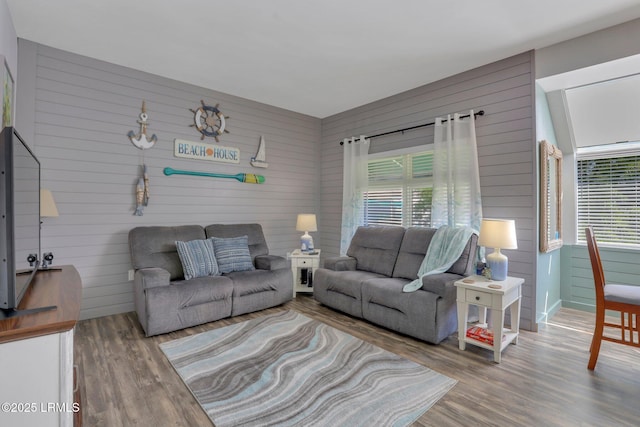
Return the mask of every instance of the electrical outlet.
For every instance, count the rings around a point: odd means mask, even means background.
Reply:
[[[128,280],[130,281],[134,280],[134,275],[135,273],[133,269],[129,270],[128,271]]]

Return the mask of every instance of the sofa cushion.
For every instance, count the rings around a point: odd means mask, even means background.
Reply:
[[[385,276],[375,273],[360,271],[346,271],[336,272],[325,269],[326,277],[323,281],[326,285],[326,290],[349,296],[360,300],[361,292],[361,287],[363,283],[375,278],[384,278]],[[316,270],[316,285],[317,283],[317,275],[323,273],[319,273],[320,269]]]
[[[172,282],[171,287],[180,287],[179,291],[176,295],[176,301],[177,307],[182,308],[204,304],[214,301],[227,299],[231,299],[233,292],[233,283],[229,278],[222,276],[209,276],[205,277],[201,277],[188,280],[179,280]]]
[[[224,318],[231,316],[232,306],[233,284],[230,279],[222,276],[213,276],[192,279],[187,281],[178,280],[169,286],[155,287],[147,290],[142,294],[144,311],[137,308],[139,318],[147,336],[155,335]]]
[[[350,257],[329,257],[324,260],[324,268],[336,271],[355,271],[357,266],[357,259]]]
[[[214,250],[219,269],[221,273],[228,273],[236,271],[246,271],[255,269],[250,255],[247,236],[239,236],[241,237],[224,238],[214,237],[210,239],[213,241]]]
[[[183,268],[185,281],[194,278],[219,275],[220,274],[214,253],[213,242],[209,239],[199,239],[186,242],[180,241],[175,241],[178,254]]]
[[[264,292],[275,291],[279,288],[279,283],[273,280],[271,272],[263,270],[254,270],[250,271],[239,271],[230,273],[225,277],[229,277],[234,282],[234,298]]]
[[[402,288],[410,281],[402,278],[369,279],[362,287],[362,310],[364,319],[390,329],[431,343],[437,344],[457,330],[457,313],[455,301],[455,290],[447,294],[446,298],[430,292],[419,291],[411,293],[402,292]]]
[[[380,274],[391,277],[398,253],[405,231],[404,227],[358,227],[351,241],[347,254],[357,260],[357,270],[366,271]]]
[[[361,289],[363,283],[371,279],[386,277],[376,273],[362,271],[358,270],[354,271],[335,271],[324,268],[318,268],[314,274],[314,298],[318,301],[326,305],[351,315],[362,318]]]
[[[187,241],[199,239],[205,239],[205,235],[203,227],[196,225],[185,225],[181,226],[146,226],[133,228],[129,233],[129,244],[133,268],[136,269],[155,267],[164,269],[169,272],[171,280],[184,278],[182,265],[177,252],[175,242],[178,241]]]
[[[247,236],[250,255],[252,260],[257,256],[262,255],[268,255],[269,252],[262,228],[260,224],[253,223],[249,224],[213,224],[205,227],[205,233],[208,238],[216,237],[223,238],[227,238],[243,236]]]
[[[293,281],[291,270],[287,268],[286,269],[264,270],[258,270],[239,272],[232,272],[227,275],[233,282],[233,300],[232,315],[234,316],[259,310],[281,304],[292,299],[293,293]]]
[[[417,278],[419,269],[426,255],[427,250],[436,231],[436,228],[412,227],[406,229],[398,255],[393,273],[393,277],[413,280]]]

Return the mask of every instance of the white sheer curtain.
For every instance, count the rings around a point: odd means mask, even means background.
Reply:
[[[479,233],[482,216],[482,210],[474,114],[472,109],[469,118],[461,119],[459,114],[454,114],[453,118],[449,115],[445,123],[441,117],[435,120],[433,171],[432,226],[436,228],[445,225],[456,227],[467,226]]]
[[[344,157],[343,176],[343,189],[342,220],[340,250],[341,255],[345,255],[357,227],[364,224],[364,206],[363,195],[367,188],[368,180],[368,156],[370,141],[363,136],[357,140],[354,138],[343,140]]]

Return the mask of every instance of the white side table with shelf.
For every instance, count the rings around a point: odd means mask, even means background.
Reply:
[[[501,363],[501,353],[510,343],[517,344],[519,331],[519,324],[521,301],[521,287],[525,279],[508,276],[504,281],[491,281],[482,276],[471,276],[454,282],[457,289],[458,331],[459,350],[464,350],[467,343],[494,351],[494,362]],[[480,314],[480,321],[484,322],[486,318],[486,309],[490,309],[494,340],[492,344],[467,337],[468,323],[468,310],[470,304],[478,306]],[[510,330],[504,327],[505,310],[510,309],[511,325]],[[487,327],[486,325],[475,325]]]
[[[307,269],[311,271],[311,277],[315,276],[315,271],[319,268],[320,262],[320,249],[316,249],[310,253],[303,252],[299,249],[295,249],[290,256],[292,273],[293,275],[293,297],[295,298],[298,292],[313,293],[313,287],[308,285],[301,284],[301,269]]]

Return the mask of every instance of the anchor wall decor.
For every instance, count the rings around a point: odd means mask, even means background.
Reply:
[[[141,112],[137,121],[140,125],[140,133],[136,135],[133,131],[129,131],[127,135],[134,146],[142,151],[153,147],[157,141],[155,133],[149,138],[146,133],[148,124],[148,116],[146,112],[146,105],[144,100],[142,104]],[[136,201],[136,208],[134,212],[135,217],[144,215],[144,209],[148,204],[150,196],[149,186],[149,178],[146,165],[144,161],[144,151],[140,154],[142,170],[142,175],[138,180],[135,191]]]
[[[147,136],[146,132],[148,124],[148,116],[146,110],[145,101],[142,101],[142,107],[141,112],[137,121],[140,125],[140,133],[136,135],[133,131],[129,131],[127,135],[134,146],[142,150],[151,148],[156,144],[157,138],[155,134],[152,135],[150,139]]]

